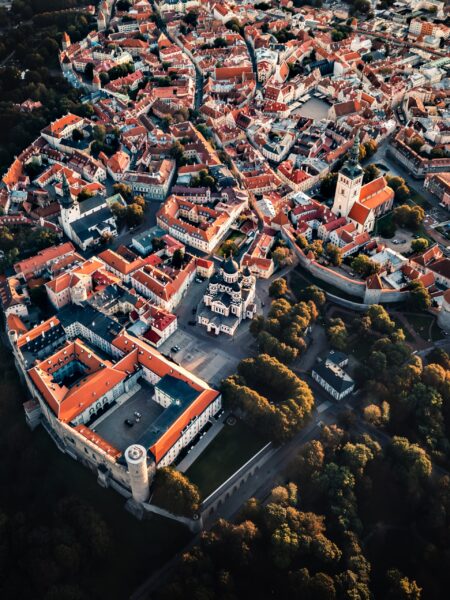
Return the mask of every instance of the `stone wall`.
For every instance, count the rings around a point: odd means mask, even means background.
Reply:
[[[307,258],[302,249],[298,247],[291,232],[283,227],[281,232],[283,237],[297,257],[301,266],[308,272],[316,278],[331,285],[337,289],[361,299],[364,303],[368,301],[367,305],[377,303],[390,303],[399,302],[407,299],[409,292],[403,291],[393,290],[389,288],[385,288],[378,290],[373,290],[374,294],[369,294],[366,286],[366,282],[348,277],[332,269],[318,263],[316,260]],[[356,302],[350,301],[346,301],[351,308],[358,310],[364,310],[363,305]],[[331,300],[336,301],[338,296],[328,293],[326,294]],[[339,298],[341,305],[344,301],[344,298]]]

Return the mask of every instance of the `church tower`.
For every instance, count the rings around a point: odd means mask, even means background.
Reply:
[[[64,32],[62,38],[62,49],[66,51],[71,44],[71,40],[67,32]]]
[[[78,201],[73,200],[68,181],[64,172],[63,171],[62,180],[62,196],[59,200],[60,208],[60,223],[66,235],[72,240],[72,230],[70,223],[80,218],[80,213]]]
[[[360,137],[358,132],[356,136],[352,147],[349,153],[349,157],[339,173],[334,201],[332,209],[332,212],[339,217],[343,216],[347,217],[353,206],[359,199],[364,173],[359,161],[359,155]]]

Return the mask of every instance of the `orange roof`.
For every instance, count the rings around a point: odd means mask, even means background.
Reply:
[[[375,274],[367,278],[366,284],[368,289],[381,289],[383,288],[381,280],[378,274]]]
[[[41,251],[34,256],[16,263],[14,267],[16,273],[20,274],[34,273],[42,268],[48,263],[76,251],[74,246],[70,241],[56,246],[52,246]]]
[[[364,201],[364,206],[370,209],[376,209],[377,207],[390,201],[394,198],[394,192],[391,188],[387,187],[386,188],[372,196],[368,199]]]
[[[73,342],[67,342],[65,346],[30,370],[29,374],[34,383],[58,418],[63,421],[70,422],[127,377],[126,373],[113,367],[110,361],[102,360],[87,346],[78,339]],[[54,381],[54,375],[62,365],[76,360],[83,365],[86,374],[77,382],[69,388],[63,384],[59,384]]]
[[[366,184],[361,187],[359,199],[361,202],[370,197],[387,187],[387,183],[383,175]]]
[[[370,213],[371,209],[365,205],[356,202],[353,206],[348,216],[352,220],[357,222],[361,224],[365,223]]]
[[[53,122],[48,127],[44,129],[44,132],[48,132],[57,137],[61,135],[65,128],[69,126],[77,123],[82,121],[83,119],[69,112],[68,114]]]
[[[38,325],[31,330],[27,332],[18,339],[17,345],[19,348],[30,341],[38,337],[43,333],[48,331],[52,328],[60,324],[58,317],[53,317],[49,319]]]
[[[199,416],[218,396],[219,392],[213,389],[206,389],[197,397],[168,429],[156,442],[150,449],[155,459],[158,464],[181,436],[181,432],[194,418]]]
[[[80,277],[84,276],[91,277],[95,272],[103,267],[103,263],[94,257],[94,258],[85,261],[79,266],[74,269],[69,273],[65,273],[51,280],[45,284],[47,288],[57,294],[71,286],[75,275],[76,281],[80,281]]]
[[[20,318],[16,315],[12,313],[8,315],[7,320],[7,326],[8,330],[13,331],[15,331],[18,335],[26,333],[28,330],[27,328]]]
[[[105,264],[125,275],[127,275],[140,268],[144,265],[146,261],[141,258],[137,258],[131,262],[113,250],[107,249],[98,255],[98,258],[102,260]]]
[[[137,361],[161,378],[167,375],[183,380],[193,388],[201,393],[156,442],[150,449],[154,456],[157,463],[161,460],[179,438],[182,431],[194,417],[200,415],[210,403],[218,397],[219,392],[211,388],[203,381],[182,367],[168,360],[156,350],[141,340],[130,336],[126,332],[121,334],[112,343],[123,352],[132,354],[132,362]],[[119,362],[115,368],[119,369]]]

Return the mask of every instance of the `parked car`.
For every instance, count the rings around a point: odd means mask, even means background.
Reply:
[[[132,428],[134,424],[132,420],[130,419],[126,419],[124,422],[124,424],[128,427]]]
[[[180,351],[180,347],[178,346],[174,346],[171,348],[171,352],[176,353]]]
[[[194,320],[190,320],[189,322],[188,320],[188,325],[193,326],[194,326],[196,325],[196,321]]]
[[[194,308],[192,310],[192,314],[196,314],[197,310],[198,309]]]

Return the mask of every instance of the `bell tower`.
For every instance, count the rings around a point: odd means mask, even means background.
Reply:
[[[364,172],[359,162],[359,155],[360,137],[358,132],[356,136],[352,147],[349,153],[349,157],[339,173],[334,201],[332,209],[332,212],[339,217],[347,217],[353,206],[359,199],[360,192],[362,184]]]
[[[70,189],[65,173],[63,171],[62,180],[62,196],[59,200],[60,207],[60,223],[66,235],[72,240],[72,236],[70,223],[80,218],[80,210],[78,201],[74,201]]]

